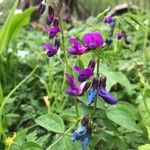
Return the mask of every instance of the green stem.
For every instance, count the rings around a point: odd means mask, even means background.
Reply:
[[[61,136],[52,144],[45,150],[51,150],[51,148],[59,142],[64,136],[65,135],[67,135],[70,131],[71,130],[77,125],[75,124],[73,125]]]
[[[97,95],[96,97],[93,109],[93,111],[91,115],[91,119],[92,121],[96,112],[97,104]],[[98,57],[97,62],[97,77],[99,77],[99,69],[100,59]]]
[[[144,94],[142,95],[143,99],[143,102],[146,110],[150,118],[150,111],[147,105],[146,100],[146,89],[144,89]]]
[[[79,118],[78,106],[77,99],[78,98],[74,97],[74,101],[76,114],[77,118]]]
[[[62,37],[62,43],[64,55],[65,64],[68,69],[68,64],[67,55],[65,43],[64,30],[63,29],[62,22],[60,20],[60,25]]]

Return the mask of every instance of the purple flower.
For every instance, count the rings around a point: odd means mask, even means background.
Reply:
[[[58,26],[59,24],[59,19],[57,18],[55,18],[53,24],[53,26]]]
[[[88,32],[86,33],[85,33],[83,38],[84,40],[85,46],[92,50],[102,46],[104,42],[103,39],[103,38],[100,32]]]
[[[117,102],[116,98],[112,96],[109,92],[106,91],[106,77],[105,76],[101,76],[99,80],[98,91],[98,95],[103,98],[104,101],[109,104],[116,104]]]
[[[41,45],[43,46],[41,47],[47,51],[47,55],[50,57],[51,57],[56,54],[59,48],[60,43],[56,38],[54,45],[53,47],[52,45],[47,43],[48,44]]]
[[[48,15],[46,22],[49,26],[53,21],[54,19],[54,11],[53,7],[49,6]]]
[[[81,124],[78,128],[77,130],[76,128],[76,130],[73,134],[71,138],[71,139],[73,142],[77,140],[81,140],[80,141],[82,145],[82,150],[86,150],[86,148],[89,142],[92,129],[89,122],[89,118],[86,116],[85,115],[81,122]]]
[[[112,23],[113,19],[112,16],[108,15],[104,17],[104,22],[109,24]]]
[[[120,32],[116,33],[116,38],[119,40],[123,38],[124,37],[124,33],[123,32]]]
[[[51,27],[46,26],[45,28],[49,35],[50,40],[51,39],[55,37],[60,31],[60,30],[59,26],[55,26]]]
[[[115,21],[112,16],[108,15],[104,17],[104,22],[108,24],[112,27],[116,26],[115,25]]]
[[[75,79],[69,74],[67,73],[65,74],[68,81],[69,87],[66,91],[67,94],[71,96],[77,96],[81,95],[88,89],[89,85],[87,82],[83,82],[82,84],[78,85],[77,86]]]
[[[70,39],[69,37],[69,41],[72,45],[69,49],[68,47],[68,52],[72,55],[81,55],[87,52],[88,50],[88,48],[82,45],[75,37],[71,37]]]
[[[46,8],[45,1],[43,0],[38,6],[37,10],[38,10],[40,14],[43,14]]]
[[[73,67],[74,71],[78,72],[79,73],[78,80],[81,82],[83,82],[88,79],[93,75],[95,66],[95,60],[92,59],[89,63],[88,65],[89,66],[84,69],[82,69],[77,66],[75,66]]]

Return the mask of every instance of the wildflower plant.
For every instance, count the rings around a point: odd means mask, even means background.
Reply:
[[[0,100],[0,137],[7,149],[14,149],[14,147],[20,149],[39,149],[54,150],[72,150],[107,149],[117,149],[124,150],[129,148],[133,149],[138,146],[135,144],[143,143],[142,139],[144,136],[141,127],[143,124],[139,124],[140,117],[134,106],[127,102],[132,99],[127,93],[133,92],[133,96],[135,96],[131,85],[127,78],[117,67],[122,63],[119,58],[123,52],[122,56],[127,58],[125,48],[129,49],[133,46],[130,37],[131,35],[123,25],[120,27],[121,22],[123,19],[115,15],[111,14],[109,9],[107,9],[98,15],[96,25],[91,25],[90,28],[85,26],[82,33],[70,34],[65,29],[62,20],[59,7],[54,1],[48,1],[44,0],[38,5],[37,9],[40,15],[44,15],[47,16],[43,25],[43,30],[45,34],[44,42],[38,46],[42,52],[38,56],[37,62],[41,65],[36,66],[31,73],[12,90],[8,96],[4,97],[0,86],[0,97],[2,97],[2,103]],[[33,73],[38,81],[40,82],[32,81],[34,86],[38,87],[35,95],[36,99],[40,94],[40,98],[44,100],[44,106],[39,108],[34,100],[29,94],[25,95],[24,99],[32,99],[34,102],[30,104],[29,108],[25,105],[21,105],[22,112],[28,113],[20,124],[31,127],[26,127],[11,137],[6,137],[7,127],[5,124],[6,119],[4,114],[5,106],[10,103],[9,100],[13,94]],[[146,96],[150,89],[145,88],[142,94],[146,113],[150,115],[146,102]],[[141,83],[148,86],[142,79],[144,78],[142,74],[140,74]],[[101,29],[101,25],[105,26],[107,30],[105,32]],[[129,144],[129,139],[135,140]],[[141,110],[141,114],[144,108],[141,105]],[[139,64],[135,67],[142,67]],[[49,64],[44,64],[47,60]],[[38,69],[38,73],[34,72]],[[24,89],[28,89],[27,85]],[[46,96],[42,96],[44,95],[46,90]],[[14,127],[12,123],[10,127]],[[108,145],[104,148],[104,144]],[[145,48],[147,43],[144,44]]]

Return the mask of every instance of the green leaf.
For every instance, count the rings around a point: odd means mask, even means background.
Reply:
[[[99,20],[103,19],[103,17],[107,15],[107,14],[110,10],[110,7],[109,7],[101,13],[97,15],[97,19]]]
[[[1,40],[0,49],[0,54],[1,54],[6,45],[7,39],[8,30],[10,26],[12,19],[13,21],[14,12],[18,4],[18,1],[20,0],[16,0],[16,1],[13,6],[9,13],[9,15],[6,20],[4,25],[3,26],[0,31],[0,42]]]
[[[0,49],[0,55],[4,50],[5,48],[13,37],[15,37],[16,34],[19,33],[20,30],[23,26],[28,24],[29,22],[31,13],[35,10],[35,7],[31,7],[27,9],[23,12],[19,14],[16,14],[15,16],[14,12],[17,6],[18,2],[18,0],[17,0],[14,5],[7,18],[5,23],[1,29],[0,32],[0,42],[1,40]]]
[[[26,142],[22,144],[20,148],[20,150],[42,150],[41,146],[34,142]]]
[[[61,119],[58,115],[54,114],[45,114],[47,115],[43,115],[39,117],[35,120],[36,123],[42,127],[50,131],[57,133],[64,133],[65,127],[64,129],[64,124],[62,118]]]
[[[100,66],[100,72],[106,76],[107,78],[107,87],[106,85],[108,92],[111,88],[111,87],[117,83],[118,83],[124,87],[125,87],[126,90],[130,95],[132,91],[132,87],[129,81],[125,75],[121,72],[116,72],[110,71],[110,69],[106,66],[102,64]]]
[[[150,150],[150,144],[144,144],[146,145],[141,145],[143,146],[138,147],[138,150]]]
[[[124,128],[125,128],[130,131],[142,132],[141,130],[135,122],[136,117],[132,114],[135,114],[135,110],[131,108],[133,107],[129,106],[128,105],[130,104],[120,103],[119,105],[119,103],[107,109],[106,114],[108,118],[117,124]]]

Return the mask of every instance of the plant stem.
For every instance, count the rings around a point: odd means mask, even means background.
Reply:
[[[62,43],[64,55],[65,64],[68,69],[68,63],[66,50],[65,41],[64,32],[61,20],[60,22],[60,25],[62,37]]]
[[[146,100],[146,89],[144,89],[144,92],[142,96],[143,98],[143,102],[146,110],[150,118],[150,111],[147,105]]]
[[[93,110],[91,117],[91,120],[93,120],[93,118],[96,112],[97,102],[97,94],[95,100]],[[97,63],[97,71],[96,74],[97,72],[97,77],[99,77],[99,70],[100,58],[98,56]]]
[[[78,106],[77,99],[78,98],[74,97],[74,102],[76,114],[77,118],[79,118]]]
[[[59,142],[64,136],[65,135],[67,135],[68,131],[69,133],[71,129],[72,130],[76,125],[76,123],[74,124],[61,136],[53,143],[45,150],[51,150],[51,148]]]

